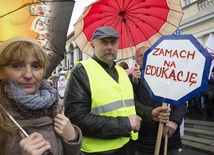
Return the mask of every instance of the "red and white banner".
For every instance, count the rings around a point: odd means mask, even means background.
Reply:
[[[211,72],[212,74],[212,70],[214,66],[214,35],[210,34],[205,44],[204,48],[211,54],[213,59],[212,62],[210,69],[210,76],[208,77],[212,76]]]
[[[205,48],[212,56],[213,58],[214,56],[214,35],[210,34],[205,44]]]

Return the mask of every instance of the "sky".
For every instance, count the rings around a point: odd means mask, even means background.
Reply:
[[[68,34],[72,32],[74,30],[73,26],[81,14],[85,7],[89,5],[90,4],[96,0],[76,0],[72,14],[72,15],[68,31]]]

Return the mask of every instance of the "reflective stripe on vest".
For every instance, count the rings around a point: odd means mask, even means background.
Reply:
[[[134,104],[133,95],[133,91],[131,83],[125,71],[120,67],[116,65],[115,67],[118,73],[118,84],[95,60],[91,59],[86,60],[81,62],[85,69],[87,73],[91,90],[91,101],[92,99],[91,111],[90,113],[102,116],[109,116],[113,117],[124,116],[128,116],[136,113]],[[128,142],[131,139],[127,137],[123,137],[112,139],[101,139],[95,138],[83,137],[82,146],[82,151],[90,153],[95,152],[99,152],[111,150],[120,148]],[[132,132],[132,139],[137,140],[138,134]]]
[[[100,114],[112,111],[117,109],[122,108],[124,107],[122,103],[123,101],[120,100],[121,101],[118,101],[111,103],[101,106],[92,108],[91,111],[92,114],[100,115]],[[130,100],[128,100],[124,101],[125,103],[126,107],[133,106],[134,106],[133,101],[131,98]]]

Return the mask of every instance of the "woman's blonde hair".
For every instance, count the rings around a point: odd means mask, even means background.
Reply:
[[[16,40],[18,41],[10,42],[6,47],[4,43],[0,46],[0,72],[2,72],[3,68],[6,66],[10,65],[10,64],[13,60],[22,62],[26,57],[29,54],[26,54],[30,52],[34,53],[35,57],[38,61],[40,67],[46,70],[47,66],[48,68],[49,62],[48,58],[42,48],[36,44],[33,42],[25,40]],[[17,138],[17,134],[19,134],[19,128],[15,125],[11,121],[3,110],[0,107],[0,147],[1,145],[0,154],[3,155],[7,155],[9,150],[15,142]],[[6,106],[6,102],[8,102],[4,95],[4,88],[6,85],[6,80],[8,79],[0,79],[0,104],[12,115],[12,113],[8,107]]]

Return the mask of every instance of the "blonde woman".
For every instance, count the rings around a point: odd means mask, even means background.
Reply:
[[[50,150],[55,155],[78,155],[80,152],[82,135],[80,130],[77,126],[73,125],[60,109],[61,109],[58,102],[58,96],[56,92],[44,78],[46,68],[48,67],[49,61],[39,43],[33,39],[26,37],[18,36],[5,41],[0,46],[0,103],[24,129],[29,134],[26,138],[23,134],[21,134],[19,129],[8,117],[4,111],[0,108],[0,147],[1,145],[0,154],[3,155],[39,155],[48,150]]]

